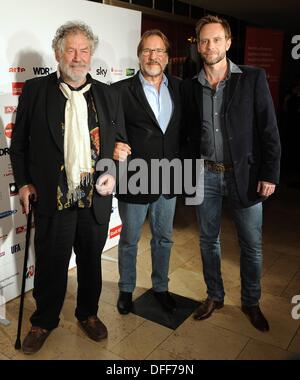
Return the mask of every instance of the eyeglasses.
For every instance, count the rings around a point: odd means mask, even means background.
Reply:
[[[142,50],[142,55],[145,56],[149,56],[150,54],[155,52],[158,56],[163,56],[166,52],[166,50],[164,49],[159,48],[155,49],[146,48]]]

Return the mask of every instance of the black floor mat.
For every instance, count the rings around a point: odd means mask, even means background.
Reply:
[[[170,293],[176,302],[177,310],[173,313],[169,313],[165,311],[155,297],[153,293],[152,289],[147,291],[134,301],[134,306],[131,312],[146,319],[154,322],[174,330],[177,328],[193,313],[200,303],[191,299],[175,294],[170,292]]]

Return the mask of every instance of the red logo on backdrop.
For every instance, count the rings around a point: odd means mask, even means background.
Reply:
[[[23,86],[24,86],[24,82],[12,82],[12,95],[18,96],[21,95]]]
[[[26,71],[24,67],[11,67],[10,69],[9,67],[9,72],[15,73],[19,73],[24,72]]]
[[[22,233],[27,231],[27,225],[23,225],[23,226],[16,227],[16,234]],[[35,227],[34,222],[32,222],[31,227],[32,228],[34,228]]]
[[[4,109],[4,113],[6,114],[15,113],[17,109],[17,106],[5,106]]]
[[[120,235],[122,229],[122,225],[120,225],[115,227],[111,229],[110,228],[109,234],[109,238],[111,239],[119,235]]]
[[[10,124],[6,125],[5,129],[5,133],[6,137],[10,138],[12,137],[12,133],[14,125],[13,123],[8,123]]]
[[[34,265],[32,265],[28,267],[26,273],[26,279],[31,278],[34,276],[35,270]]]

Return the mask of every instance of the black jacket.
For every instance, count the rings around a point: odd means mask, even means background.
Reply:
[[[42,214],[52,216],[57,207],[57,188],[61,166],[64,162],[63,145],[63,137],[61,131],[59,106],[59,89],[57,81],[57,74],[53,73],[45,77],[34,78],[26,81],[19,101],[16,120],[13,132],[10,152],[14,175],[16,182],[19,187],[25,184],[32,183],[37,191],[37,211]],[[99,159],[106,158],[112,158],[118,128],[122,128],[119,109],[119,98],[111,87],[92,79],[91,91],[95,104],[100,126],[100,154]],[[109,220],[111,209],[111,196],[101,197],[95,190],[93,201],[94,213],[99,224],[106,224]],[[96,177],[100,174],[96,173]]]
[[[160,160],[163,159],[172,160],[180,157],[181,121],[180,80],[172,77],[168,77],[168,86],[173,104],[173,112],[165,134],[161,130],[159,125],[145,95],[142,85],[139,78],[139,72],[136,75],[128,79],[115,83],[113,86],[121,96],[123,109],[124,122],[127,135],[127,142],[131,147],[132,153],[130,159],[143,158],[148,166],[148,194],[118,194],[118,199],[125,202],[142,204],[149,203],[156,201],[163,192],[161,188],[158,194],[154,194],[151,190],[151,160],[156,159]],[[171,185],[170,194],[165,194],[166,198],[174,196]],[[130,171],[127,174],[128,181],[134,173]],[[162,183],[161,175],[157,180]],[[173,178],[171,177],[170,181],[172,185]]]
[[[264,70],[247,66],[239,66],[243,73],[232,73],[228,83],[226,84],[224,96],[224,119],[234,171],[235,180],[240,198],[240,202],[236,203],[235,207],[248,207],[262,200],[256,191],[258,181],[266,181],[277,184],[279,181],[281,148],[275,112]],[[201,142],[203,95],[203,89],[197,78],[185,80],[182,84],[183,117],[190,158],[201,158]]]

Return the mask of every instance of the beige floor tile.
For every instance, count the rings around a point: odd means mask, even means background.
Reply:
[[[196,273],[201,274],[203,273],[202,261],[200,255],[194,256],[189,260],[184,263],[181,267],[181,269],[182,269]]]
[[[25,355],[21,352],[17,353],[13,358],[19,360],[54,360],[52,359],[83,360],[91,359],[96,360],[107,360],[111,359],[115,360],[122,359],[122,357],[106,350],[101,348],[99,344],[90,340],[86,339],[74,334],[67,329],[58,326],[50,335],[42,348],[38,353],[29,356]]]
[[[296,355],[292,353],[274,346],[252,339],[251,339],[238,357],[238,360],[290,360],[297,359]]]
[[[299,355],[300,355],[300,328],[299,328],[293,339],[290,344],[288,348],[288,350]]]
[[[240,288],[232,288],[227,293],[225,300],[225,307],[211,317],[208,321],[215,325],[255,339],[267,343],[274,345],[285,350],[286,350],[296,331],[300,324],[300,320],[298,321],[293,320],[291,316],[291,305],[289,301],[282,297],[275,296],[268,294],[263,294],[261,302],[261,307],[269,322],[270,326],[270,331],[266,333],[260,332],[252,326],[245,315],[241,312],[239,304],[240,292]],[[226,307],[229,302],[237,307]]]
[[[175,242],[172,250],[170,261],[169,273],[171,274],[173,272],[177,269],[181,267],[191,259],[195,257],[199,260],[200,258],[199,246],[198,239],[194,238],[192,238],[187,242],[183,244],[178,244],[180,243]]]
[[[151,354],[144,359],[149,360],[183,360],[186,358],[183,356],[179,355],[179,354],[166,351],[160,348],[156,348]]]
[[[127,359],[134,360],[134,359],[141,360],[146,358],[157,347],[174,331],[167,328],[154,323],[150,321],[145,321],[145,322],[115,346],[111,351]]]
[[[6,356],[0,353],[0,360],[9,360],[11,359]]]
[[[287,286],[282,293],[281,296],[286,297],[290,299],[295,295],[299,295],[300,293],[300,270],[298,270]]]
[[[172,273],[169,277],[170,279],[169,286],[169,290],[174,293],[193,299],[197,300],[201,299],[206,298],[206,287],[204,283],[202,273],[198,272],[195,272],[179,268]]]
[[[16,339],[17,333],[18,320],[19,304],[17,299],[7,303],[6,308],[6,317],[11,323],[7,326],[0,325],[0,353],[9,358],[12,358],[17,352],[14,347]],[[23,312],[23,319],[21,333],[21,342],[27,334],[29,330],[30,326],[29,318],[32,313],[31,311],[24,307]]]
[[[97,342],[98,347],[109,350],[117,344],[123,339],[131,333],[143,323],[144,323],[144,319],[131,313],[124,316],[119,314],[116,307],[109,304],[103,301],[99,308],[98,315],[103,322],[106,326],[108,330],[108,338],[98,343]],[[78,336],[89,341],[85,334],[79,326],[75,317],[69,319],[63,314],[60,324],[60,328],[61,327]],[[66,305],[64,305],[64,309],[69,307]]]
[[[176,355],[181,355],[186,359],[190,359],[194,360],[199,359],[235,359],[245,346],[249,339],[249,338],[235,333],[228,330],[211,325],[205,321],[195,321],[191,318],[189,318],[167,339],[161,344],[159,348]]]
[[[297,272],[300,267],[300,258],[290,255],[282,255],[275,262],[265,273],[262,278],[262,288],[264,292],[272,293],[270,294],[274,295],[281,295],[290,282]]]
[[[117,269],[115,272],[103,269],[102,272],[102,290],[100,298],[100,304],[102,300],[103,301],[109,303],[113,305],[116,305],[117,300],[119,292],[118,288],[118,284],[119,276]]]

